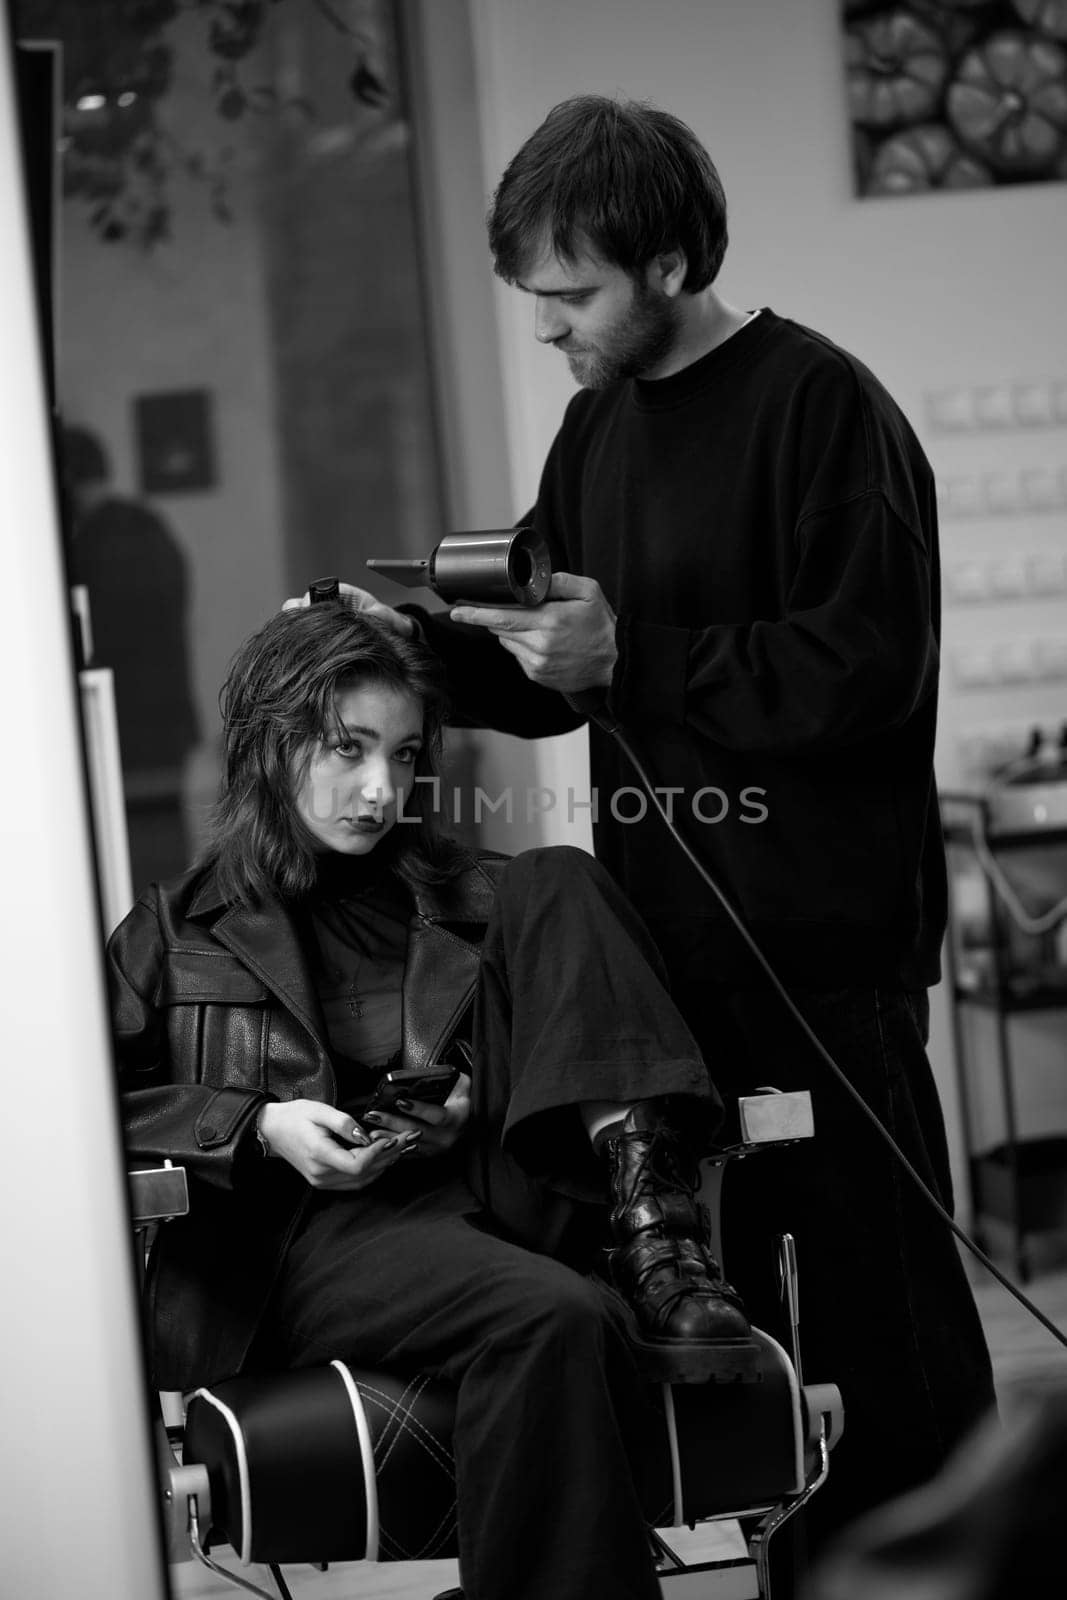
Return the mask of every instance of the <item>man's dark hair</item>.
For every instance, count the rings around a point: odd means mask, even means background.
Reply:
[[[422,706],[424,742],[414,765],[416,779],[436,776],[445,706],[444,674],[438,657],[421,642],[402,638],[379,620],[354,612],[341,601],[276,614],[243,645],[233,660],[219,698],[224,724],[224,774],[200,865],[214,864],[219,889],[228,900],[255,905],[269,897],[298,898],[315,885],[316,869],[312,838],[296,813],[295,794],[317,747],[337,736],[336,696],[350,688],[385,687],[408,694]],[[438,881],[456,873],[462,854],[436,831],[424,785],[416,784],[404,805],[411,822],[396,825],[376,850],[408,884]]]
[[[727,246],[726,201],[720,178],[705,148],[687,125],[671,115],[646,104],[584,94],[559,103],[508,164],[496,191],[488,217],[489,241],[497,275],[512,283],[521,277],[547,239],[560,260],[572,264],[585,248],[636,277],[659,255],[678,247],[684,251],[689,266],[683,288],[694,294],[715,280]]]

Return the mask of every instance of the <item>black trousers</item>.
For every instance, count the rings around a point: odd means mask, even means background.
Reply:
[[[687,1094],[710,1125],[718,1108],[694,1042],[663,987],[658,957],[642,925],[604,871],[582,851],[528,851],[505,869],[485,941],[475,1021],[472,1120],[462,1159],[405,1163],[363,1194],[318,1197],[289,1251],[264,1335],[289,1365],[310,1365],[336,1358],[442,1376],[457,1387],[455,1447],[462,1585],[469,1600],[654,1600],[659,1591],[645,1529],[652,1393],[634,1365],[615,1295],[585,1274],[604,1235],[606,1188],[575,1109],[584,1100]]]
[[[775,1235],[790,1231],[797,1240],[801,1341],[805,1380],[837,1382],[843,1393],[846,1423],[826,1485],[811,1501],[803,1520],[811,1554],[857,1514],[934,1476],[960,1438],[995,1405],[989,1354],[958,1244],[774,994],[757,990],[728,993],[695,983],[675,992],[721,1091],[730,1097],[764,1084],[812,1091],[815,1138],[733,1166],[724,1181],[723,1227],[727,1274],[741,1291],[754,1321],[774,1332],[780,1316],[771,1261]],[[951,1214],[953,1199],[944,1119],[925,1049],[929,1009],[925,992],[875,989],[795,992],[793,996],[808,1023],[924,1181]]]

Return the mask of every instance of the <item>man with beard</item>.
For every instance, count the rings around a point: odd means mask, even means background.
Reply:
[[[592,690],[633,739],[680,830],[741,915],[811,1029],[944,1207],[953,1205],[944,1123],[926,1053],[929,986],[938,980],[947,891],[933,770],[938,678],[939,578],[933,473],[905,417],[875,377],[846,350],[768,309],[737,309],[714,287],[727,243],[724,190],[706,150],[678,119],[644,105],[584,95],[556,107],[508,165],[494,198],[488,228],[496,272],[533,300],[536,337],[562,352],[582,390],[569,405],[526,518],[548,543],[554,575],[546,604],[532,610],[454,606],[449,616],[387,608],[361,590],[353,596],[407,632],[418,626],[445,659],[463,720],[531,737],[565,731],[583,719],[565,696]],[[987,1348],[953,1239],[801,1026],[650,804],[643,807],[624,753],[603,726],[590,725],[595,850],[642,913],[666,957],[674,997],[698,1039],[714,1083],[728,1096],[765,1084],[812,1090],[816,1138],[730,1175],[724,1203],[728,1269],[761,1326],[778,1327],[770,1238],[783,1230],[795,1235],[804,1294],[804,1377],[840,1383],[849,1420],[827,1487],[811,1503],[812,1544],[861,1510],[929,1477],[994,1396]]]

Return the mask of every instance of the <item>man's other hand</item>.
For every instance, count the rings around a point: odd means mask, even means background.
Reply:
[[[416,632],[416,623],[412,618],[395,610],[379,600],[370,592],[346,583],[339,583],[340,597],[355,611],[375,617],[389,626],[403,637],[412,638]],[[302,596],[287,599],[281,608],[285,611],[307,607],[310,603],[310,594],[307,590]]]

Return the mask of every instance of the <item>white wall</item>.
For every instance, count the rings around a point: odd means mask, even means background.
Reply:
[[[555,102],[577,92],[619,92],[655,101],[688,121],[713,153],[728,194],[732,240],[721,279],[724,295],[746,307],[769,303],[782,313],[819,327],[863,357],[885,381],[921,429],[925,389],[1046,373],[1051,359],[1067,368],[1062,307],[1067,217],[1063,188],[1055,184],[881,201],[853,199],[836,0],[664,0],[655,8],[635,0],[470,0],[477,46],[487,194],[511,155]],[[530,503],[538,470],[572,386],[563,360],[531,340],[531,306],[501,284],[497,296],[507,374],[511,452],[518,500]]]
[[[445,495],[441,524],[451,530],[509,527],[524,508],[515,501],[500,346],[494,310],[494,282],[484,236],[485,168],[478,114],[478,88],[471,35],[464,4],[404,0],[403,17],[413,108],[417,200]],[[536,809],[546,766],[558,760],[557,742],[523,741],[490,730],[451,730],[447,737],[448,762],[502,809],[482,812],[475,831],[480,845],[512,854],[553,837],[552,820]],[[428,594],[417,597],[437,608]]]
[[[1067,192],[1060,183],[860,202],[853,195],[837,0],[561,0],[470,0],[487,198],[511,155],[557,101],[577,92],[619,92],[658,103],[689,122],[711,151],[727,188],[732,240],[720,283],[726,298],[744,307],[765,305],[825,332],[865,360],[894,393],[916,426],[940,474],[970,478],[989,471],[1067,466],[1065,429],[938,434],[927,417],[927,392],[1067,378],[1063,265],[1067,255]],[[960,737],[1055,714],[1064,706],[1063,683],[1002,685],[964,691],[956,686],[952,664],[958,648],[1039,634],[1067,637],[1067,602],[1062,595],[946,610],[940,779],[953,784],[961,777]],[[532,338],[532,310],[524,298],[498,283],[495,290],[505,379],[507,438],[516,514],[532,503],[542,461],[573,388],[564,361]],[[944,518],[945,563],[995,559],[1005,550],[1059,551],[1064,543],[1064,515]],[[960,1138],[943,988],[935,993],[933,1059],[949,1116],[958,1175]],[[541,769],[546,785],[587,784],[579,742],[545,749]]]

